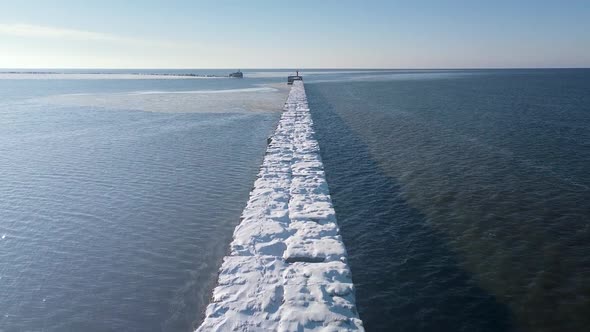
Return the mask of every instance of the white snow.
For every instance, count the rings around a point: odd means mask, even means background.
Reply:
[[[347,253],[340,236],[319,153],[319,146],[314,137],[313,125],[302,81],[295,81],[285,105],[284,111],[275,132],[271,138],[258,176],[246,207],[242,214],[242,222],[236,227],[229,255],[225,257],[219,272],[218,285],[214,290],[212,300],[206,311],[206,317],[198,331],[365,331],[355,307],[354,290],[350,270],[346,262]]]

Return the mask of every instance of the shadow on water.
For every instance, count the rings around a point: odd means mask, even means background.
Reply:
[[[513,331],[512,316],[507,306],[498,302],[496,298],[478,286],[475,279],[460,267],[454,254],[447,245],[444,236],[433,229],[425,216],[407,204],[398,184],[394,179],[383,174],[369,153],[368,148],[333,110],[329,102],[318,92],[308,86],[308,98],[314,121],[333,201],[347,250],[355,284],[358,309],[367,331]]]

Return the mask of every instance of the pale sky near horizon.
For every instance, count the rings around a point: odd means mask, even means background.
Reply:
[[[590,67],[590,1],[552,1],[509,0],[485,1],[418,0],[414,1],[278,0],[222,1],[111,1],[24,0],[14,1],[0,0],[0,68],[299,68],[433,68]]]

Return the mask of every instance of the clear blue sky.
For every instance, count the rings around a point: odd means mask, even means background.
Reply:
[[[454,1],[437,0],[394,1],[298,0],[188,1],[110,0],[94,1],[54,1],[0,0],[0,68],[326,68],[461,68],[484,67],[590,67],[590,1],[532,1],[526,0]]]

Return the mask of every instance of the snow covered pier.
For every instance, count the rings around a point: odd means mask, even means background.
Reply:
[[[364,331],[355,306],[354,288],[346,257],[346,251],[340,236],[320,156],[318,143],[314,137],[313,125],[302,80],[294,81],[277,128],[269,142],[263,163],[246,207],[243,212],[241,223],[236,227],[229,255],[224,258],[219,274],[218,284],[213,293],[212,301],[207,307],[205,319],[197,331]]]

